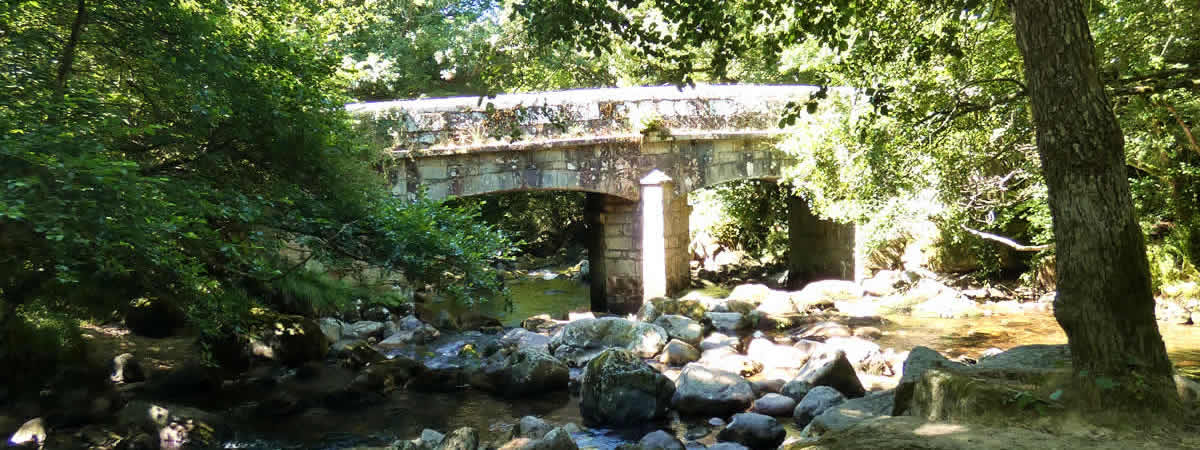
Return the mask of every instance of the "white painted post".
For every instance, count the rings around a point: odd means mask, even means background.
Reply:
[[[668,197],[664,191],[671,188],[672,179],[660,170],[656,169],[640,180],[641,187],[642,225],[642,273],[643,301],[667,295],[666,226],[666,217]]]

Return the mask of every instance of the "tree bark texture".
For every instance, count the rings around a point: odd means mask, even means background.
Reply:
[[[1025,73],[1037,135],[1037,145],[1048,190],[1057,250],[1058,289],[1054,314],[1068,337],[1075,371],[1093,376],[1125,377],[1134,374],[1143,375],[1151,385],[1173,384],[1171,365],[1155,320],[1154,302],[1144,240],[1136,219],[1126,173],[1122,133],[1098,75],[1094,45],[1081,0],[1008,0],[1013,14],[1017,46],[1024,58]]]

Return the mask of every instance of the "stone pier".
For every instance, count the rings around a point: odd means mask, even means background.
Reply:
[[[843,224],[821,219],[812,213],[806,199],[794,196],[788,199],[789,217],[789,268],[788,287],[792,289],[802,288],[808,282],[826,279],[855,280],[855,229],[853,224]]]

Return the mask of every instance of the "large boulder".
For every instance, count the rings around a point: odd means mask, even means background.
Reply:
[[[792,346],[780,345],[766,338],[757,338],[752,340],[747,347],[747,356],[753,360],[762,364],[765,371],[781,371],[789,373],[793,376],[801,369],[810,357],[810,352]]]
[[[437,448],[437,450],[478,450],[480,441],[478,433],[474,428],[464,427],[456,430],[443,438]]]
[[[682,414],[709,416],[722,416],[747,409],[756,398],[751,384],[735,372],[711,369],[698,364],[690,364],[685,367],[676,380],[672,406]]]
[[[142,336],[153,338],[164,338],[172,335],[186,323],[186,317],[183,311],[170,301],[158,299],[139,298],[130,302],[123,310],[125,324],[132,333]]]
[[[825,341],[824,345],[828,348],[841,350],[845,352],[848,359],[855,368],[869,374],[891,376],[893,371],[878,344],[859,337],[831,337]]]
[[[675,384],[647,364],[636,354],[628,350],[615,348],[604,351],[587,363],[581,382],[580,393],[581,397],[580,410],[585,420],[596,425],[628,426],[641,424],[664,417],[668,409],[675,390]]]
[[[975,367],[981,369],[996,369],[1000,370],[1013,369],[1062,369],[1071,367],[1071,353],[1068,345],[1046,345],[1036,344],[1015,347],[1003,352],[982,358]]]
[[[143,369],[137,358],[131,353],[125,353],[115,356],[110,364],[110,381],[118,384],[139,382],[146,379],[145,371]]]
[[[912,349],[903,363],[902,375],[895,391],[894,408],[891,415],[898,416],[904,414],[908,408],[916,385],[927,370],[942,368],[965,368],[965,365],[948,359],[936,351],[926,347],[919,346]]]
[[[659,297],[644,302],[638,313],[638,317],[641,321],[648,322],[654,322],[660,315],[682,315],[698,321],[704,319],[705,313],[709,310],[701,301],[690,299],[686,297],[678,300],[669,298]]]
[[[754,305],[758,305],[768,298],[772,290],[768,286],[761,284],[743,284],[735,287],[727,297],[727,300],[735,300],[747,302]]]
[[[862,286],[865,293],[870,295],[882,297],[894,294],[910,281],[904,272],[896,270],[881,270],[872,277],[862,281]]]
[[[117,422],[121,427],[134,432],[144,432],[159,438],[161,448],[217,448],[233,435],[231,429],[221,416],[193,408],[159,403],[151,403],[139,400],[130,402],[118,413]]]
[[[653,323],[663,328],[670,338],[682,341],[692,346],[698,346],[703,338],[703,326],[697,321],[685,316],[668,314],[659,316]]]
[[[328,341],[332,344],[342,340],[345,324],[336,318],[330,317],[327,317],[316,320],[321,331],[325,336]]]
[[[722,333],[717,332],[710,334],[701,341],[698,348],[702,351],[707,351],[715,348],[726,347],[732,348],[737,346],[739,343],[738,339]]]
[[[657,355],[669,340],[667,332],[663,328],[656,325],[614,317],[606,317],[579,320],[570,323],[554,335],[550,343],[550,348],[555,356],[576,367],[581,366],[598,353],[610,348],[619,348],[627,350],[639,357],[648,358]]]
[[[769,316],[780,316],[797,313],[798,311],[794,303],[792,294],[788,292],[771,290],[761,301],[755,309],[760,312]]]
[[[838,280],[823,280],[809,283],[801,290],[793,294],[792,300],[796,308],[801,311],[830,309],[837,301],[852,301],[860,299],[864,294],[862,288],[852,281]]]
[[[751,449],[777,449],[786,437],[786,432],[782,425],[773,417],[755,413],[740,413],[734,415],[732,420],[717,436],[718,440],[735,442],[743,445]]]
[[[382,338],[385,332],[386,328],[384,323],[375,321],[360,321],[349,324],[343,324],[342,337],[347,339],[364,340],[373,337],[378,339]],[[321,331],[325,332],[323,326]]]
[[[939,295],[914,305],[911,312],[914,317],[929,318],[961,318],[976,317],[982,315],[982,311],[976,302],[954,291],[950,291]]]
[[[827,386],[833,388],[847,397],[854,398],[863,396],[866,392],[856,374],[854,368],[841,350],[819,352],[813,355],[801,370],[799,375],[786,385],[783,394],[791,396],[798,395],[818,386]],[[802,400],[802,396],[797,400]]]
[[[827,410],[847,400],[841,393],[834,389],[827,386],[817,386],[808,391],[801,401],[797,404],[792,413],[794,419],[799,426],[806,426],[817,416],[823,413]]]
[[[848,337],[853,335],[853,331],[849,326],[835,322],[828,321],[816,323],[803,329],[794,336],[800,339],[823,341],[832,337]]]
[[[514,328],[505,332],[499,341],[503,345],[515,347],[519,349],[531,349],[549,353],[549,349],[550,337],[521,328]]]
[[[528,348],[515,350],[503,358],[497,358],[483,370],[488,381],[477,387],[508,397],[520,397],[566,389],[569,382],[569,368],[556,358],[540,350]]]
[[[860,398],[847,400],[825,411],[814,418],[802,432],[803,437],[818,437],[826,433],[842,431],[862,421],[873,418],[890,416],[893,409],[895,398],[895,390],[874,392]]]

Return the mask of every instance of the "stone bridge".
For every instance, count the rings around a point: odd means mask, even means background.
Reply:
[[[778,179],[789,160],[775,145],[786,132],[777,126],[788,102],[805,103],[818,89],[807,86],[708,85],[681,90],[674,87],[613,88],[510,95],[411,100],[348,105],[361,131],[397,157],[388,172],[395,195],[414,196],[421,192],[433,199],[517,191],[562,190],[587,192],[585,210],[590,232],[583,237],[589,250],[593,311],[635,312],[644,299],[675,294],[689,286],[689,192],[733,180]],[[806,200],[795,198],[789,202],[790,254],[790,285],[798,286],[812,279],[854,277],[854,227],[820,220],[809,211]]]

